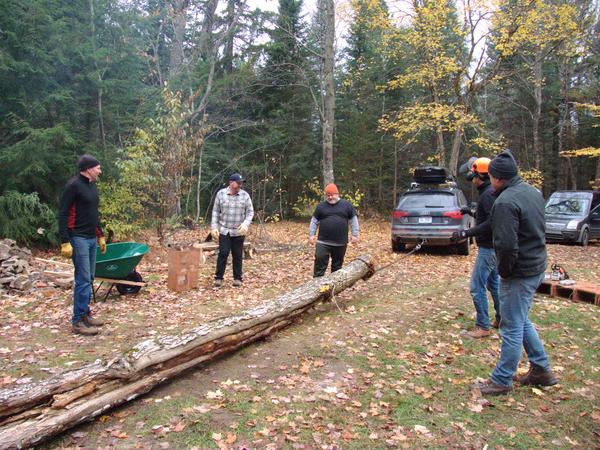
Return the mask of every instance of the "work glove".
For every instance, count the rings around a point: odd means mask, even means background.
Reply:
[[[100,249],[101,254],[105,254],[106,252],[106,238],[103,236],[98,238],[98,245]]]
[[[211,234],[213,241],[218,241],[219,239],[219,234],[220,236],[219,230],[215,228],[216,229],[211,229]]]
[[[466,239],[468,236],[466,230],[461,230],[457,232],[453,232],[451,236],[451,241],[456,241]]]
[[[61,244],[61,251],[60,249],[61,256],[65,257],[66,258],[71,258],[73,253],[72,245],[68,242],[66,243]]]
[[[473,214],[473,213],[472,209],[468,206],[464,206],[460,208],[460,213],[464,215],[467,214],[472,216]]]
[[[239,233],[241,236],[245,236],[247,234],[248,230],[248,225],[242,223],[237,229]]]

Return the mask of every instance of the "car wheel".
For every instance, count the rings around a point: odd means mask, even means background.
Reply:
[[[469,239],[466,239],[464,242],[457,244],[457,248],[458,254],[467,256],[468,255],[469,255],[470,248]]]
[[[393,252],[399,253],[404,251],[406,247],[406,245],[405,243],[401,243],[394,239],[392,239],[392,248]]]
[[[589,242],[589,230],[586,226],[585,228],[583,228],[581,233],[581,237],[579,241],[579,245],[580,245],[583,247],[587,247]]]

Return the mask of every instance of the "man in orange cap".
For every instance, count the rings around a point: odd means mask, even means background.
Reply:
[[[478,190],[479,198],[475,215],[477,225],[469,229],[453,233],[452,240],[456,241],[475,237],[478,248],[478,254],[473,268],[470,285],[470,291],[476,311],[476,318],[475,329],[469,332],[468,336],[475,339],[487,337],[491,335],[490,327],[499,328],[500,321],[499,296],[499,278],[496,259],[492,239],[491,212],[496,197],[490,183],[488,169],[491,159],[484,157],[476,159],[472,164],[466,177]],[[493,302],[496,317],[490,325],[487,294],[486,289],[490,292]],[[473,214],[470,208],[466,207],[460,210],[464,214]]]
[[[340,198],[338,189],[335,184],[331,183],[325,187],[325,194],[326,200],[320,203],[316,208],[311,219],[309,231],[309,242],[316,245],[313,277],[319,277],[324,275],[331,257],[331,272],[335,272],[342,267],[348,241],[348,225],[351,224],[352,230],[351,241],[354,245],[358,240],[359,228],[357,214],[351,203]],[[318,237],[316,233],[318,227]]]

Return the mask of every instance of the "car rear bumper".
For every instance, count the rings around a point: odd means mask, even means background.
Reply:
[[[545,235],[547,242],[576,242],[579,238],[580,230],[570,230],[568,231],[554,232],[550,233],[546,232]]]
[[[417,243],[424,239],[426,240],[428,245],[454,245],[464,241],[452,241],[451,239],[452,233],[462,229],[458,227],[432,227],[431,229],[425,230],[421,229],[417,230],[412,230],[408,228],[394,228],[391,235],[394,240],[399,243]]]

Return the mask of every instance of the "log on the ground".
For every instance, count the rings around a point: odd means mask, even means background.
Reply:
[[[200,263],[205,265],[206,261],[208,252],[217,252],[219,248],[218,242],[203,242],[201,243],[194,244],[194,247],[200,249]],[[255,249],[252,243],[246,240],[243,244],[243,250],[244,258],[248,259],[252,259],[254,256]]]
[[[0,448],[17,448],[35,445],[77,424],[92,419],[105,411],[135,398],[149,391],[157,385],[198,364],[205,363],[268,335],[290,324],[299,316],[319,302],[328,299],[351,286],[358,280],[370,277],[374,271],[370,256],[361,256],[334,274],[313,280],[273,300],[235,315],[214,320],[181,335],[159,337],[141,342],[123,356],[108,363],[99,362],[55,376],[47,380],[0,391]],[[27,409],[27,414],[21,413]]]

